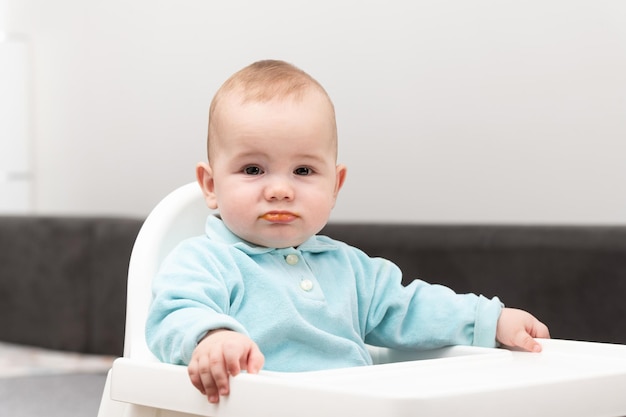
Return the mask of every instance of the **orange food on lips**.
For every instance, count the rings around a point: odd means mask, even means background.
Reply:
[[[297,215],[293,213],[287,212],[269,212],[261,216],[262,219],[272,222],[288,222],[292,221],[297,218]]]

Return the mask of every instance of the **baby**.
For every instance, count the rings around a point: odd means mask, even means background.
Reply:
[[[357,248],[317,234],[326,224],[346,177],[346,167],[337,163],[337,131],[333,104],[323,87],[304,71],[282,61],[258,61],[234,74],[221,86],[210,105],[208,135],[208,163],[199,163],[195,172],[208,207],[220,212],[207,218],[205,234],[182,242],[163,263],[153,282],[153,299],[146,327],[147,344],[158,358],[165,362],[187,365],[191,381],[213,404],[229,392],[229,378],[241,372],[256,373],[262,368],[277,371],[305,371],[372,364],[366,344],[402,349],[429,349],[451,345],[470,345],[492,347],[501,344],[539,353],[541,346],[534,338],[549,338],[548,328],[526,311],[504,308],[497,297],[490,299],[472,294],[457,294],[445,287],[418,280],[403,288],[400,269],[388,260],[371,258]]]

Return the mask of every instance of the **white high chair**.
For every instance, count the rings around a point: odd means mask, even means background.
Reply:
[[[144,337],[144,325],[151,297],[150,283],[163,257],[183,238],[203,234],[206,217],[210,214],[197,183],[190,183],[181,187],[164,198],[149,215],[139,233],[130,258],[124,357],[116,360],[108,375],[98,417],[199,416],[232,417],[303,417],[338,416],[383,417],[474,415],[489,416],[625,416],[626,409],[626,346],[558,340],[542,340],[544,351],[538,354],[497,349],[458,346],[423,352],[402,352],[379,348],[371,348],[375,366],[300,373],[282,373],[263,371],[257,375],[241,374],[231,380],[231,394],[221,399],[219,405],[212,405],[190,384],[186,367],[159,363],[148,349]]]

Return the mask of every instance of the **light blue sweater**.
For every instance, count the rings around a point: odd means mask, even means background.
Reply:
[[[451,345],[495,346],[496,325],[502,306],[497,297],[491,300],[472,294],[458,295],[448,288],[416,280],[406,287],[401,286],[401,272],[397,266],[385,259],[369,257],[358,249],[324,236],[313,236],[297,248],[274,249],[256,246],[243,241],[229,231],[219,217],[209,216],[206,226],[206,235],[185,240],[166,258],[153,282],[153,299],[146,327],[146,339],[151,350],[161,361],[177,364],[187,364],[199,340],[211,329],[227,328],[249,335],[258,345],[266,358],[264,369],[276,371],[304,371],[372,364],[365,344],[405,349],[427,349]]]

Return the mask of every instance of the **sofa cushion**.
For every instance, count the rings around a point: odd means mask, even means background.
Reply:
[[[88,353],[122,354],[126,291],[126,276],[131,249],[142,221],[133,219],[34,217],[1,217],[0,222],[0,339],[9,342],[33,345],[54,349],[77,351]]]

